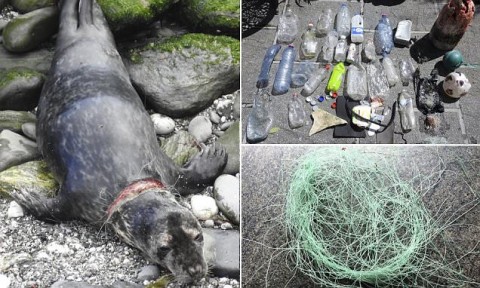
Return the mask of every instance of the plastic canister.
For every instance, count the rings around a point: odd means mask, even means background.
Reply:
[[[400,45],[408,46],[410,42],[411,36],[412,21],[408,20],[403,20],[398,23],[396,32],[394,38],[394,42]]]
[[[351,41],[355,43],[362,43],[364,40],[364,36],[363,19],[362,15],[358,14],[354,16],[353,15],[351,22]]]

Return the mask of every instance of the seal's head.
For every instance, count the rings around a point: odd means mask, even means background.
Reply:
[[[124,191],[110,207],[108,211],[109,222],[120,237],[129,244],[141,250],[150,260],[167,268],[173,273],[177,281],[181,283],[188,283],[197,282],[207,274],[207,266],[203,254],[203,236],[200,224],[190,211],[179,204],[171,193],[166,190],[158,181],[149,179],[139,181],[130,185]]]

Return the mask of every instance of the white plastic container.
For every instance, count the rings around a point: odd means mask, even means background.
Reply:
[[[347,56],[346,61],[347,63],[351,63],[355,62],[356,52],[356,45],[353,43],[351,43],[349,47]]]
[[[398,23],[397,28],[394,39],[394,42],[397,44],[407,46],[410,44],[411,36],[412,21],[408,20],[403,20]]]
[[[351,22],[351,41],[354,43],[362,43],[364,40],[364,38],[363,17],[361,15],[357,14],[358,15],[353,16]]]

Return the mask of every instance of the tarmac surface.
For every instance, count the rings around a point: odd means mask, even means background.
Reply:
[[[451,252],[455,252],[459,260],[458,265],[465,275],[477,283],[461,287],[480,287],[480,211],[480,179],[477,175],[480,171],[480,148],[467,146],[459,147],[445,146],[441,147],[425,146],[412,146],[408,148],[388,145],[375,146],[336,145],[332,147],[322,147],[291,145],[286,146],[244,145],[242,158],[242,287],[317,287],[310,278],[295,269],[295,265],[284,250],[288,240],[283,224],[283,210],[289,174],[295,169],[295,161],[312,149],[332,149],[360,149],[368,153],[379,153],[392,160],[392,166],[397,167],[402,178],[407,180],[416,175],[437,175],[428,179],[434,179],[428,186],[433,188],[426,190],[418,187],[417,191],[422,191],[423,201],[429,211],[440,223],[444,223],[449,217],[458,218],[442,235],[450,253],[446,261],[453,261]],[[439,171],[439,164],[446,169],[444,173],[434,174]]]
[[[296,4],[294,0],[286,0],[279,3],[274,17],[265,26],[259,27],[257,32],[242,39],[242,143],[246,143],[246,132],[247,118],[250,113],[256,88],[256,82],[265,52],[276,40],[276,32],[279,16],[285,12],[286,4],[291,5],[293,11],[299,18],[299,33],[294,44],[296,48],[300,48],[301,36],[310,20],[315,24],[322,10],[329,7],[336,13],[342,3],[347,3],[352,16],[363,11],[365,35],[365,40],[373,38],[375,26],[383,13],[387,14],[394,29],[399,21],[409,19],[413,22],[412,31],[412,39],[420,40],[428,34],[446,0],[425,0],[383,1],[377,0],[361,2],[351,1],[312,1],[310,6],[303,1],[299,1],[302,7]],[[459,100],[444,104],[446,112],[436,115],[440,121],[439,129],[431,130],[425,128],[425,116],[415,108],[418,124],[416,129],[402,136],[398,112],[395,118],[394,143],[406,143],[410,144],[423,143],[476,144],[480,139],[480,125],[478,125],[478,107],[480,107],[480,86],[478,82],[480,71],[476,68],[461,67],[455,71],[464,72],[472,85],[468,95]],[[307,136],[313,121],[309,116],[305,126],[292,130],[288,125],[288,114],[287,105],[293,92],[300,92],[302,88],[296,88],[283,95],[274,96],[265,104],[274,119],[272,127],[279,132],[272,133],[261,143],[303,143],[372,144],[377,143],[376,137],[356,138],[333,138],[333,129],[328,129],[311,136]],[[461,51],[465,62],[471,64],[480,63],[480,54],[476,48],[480,34],[480,18],[477,14],[471,25],[456,48]],[[442,55],[435,55],[433,59],[419,65],[422,77],[428,76],[434,67],[441,67]],[[411,55],[411,47],[395,47],[390,55],[396,64],[401,59],[405,59]],[[391,88],[385,100],[390,107],[396,99],[403,88],[400,83]],[[270,86],[266,89],[270,92],[279,61],[286,45],[282,45],[282,50],[278,53],[270,71]],[[320,104],[320,108],[335,115],[335,111],[330,107],[333,99]],[[326,79],[312,96],[325,95],[323,91],[327,83]],[[416,47],[429,51],[428,47],[424,45],[424,41],[420,41]],[[312,110],[308,103],[303,103],[308,116]],[[411,82],[407,88],[410,93],[415,95]],[[323,46],[324,38],[319,38],[319,44]],[[297,49],[296,65],[300,62]]]

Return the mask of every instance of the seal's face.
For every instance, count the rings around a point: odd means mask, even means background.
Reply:
[[[189,210],[179,204],[170,193],[156,189],[152,189],[120,205],[110,217],[109,221],[118,235],[126,242],[144,252],[149,259],[169,269],[174,275],[177,281],[181,283],[189,283],[198,281],[207,274],[207,266],[203,254],[203,236],[201,228],[197,220]]]

